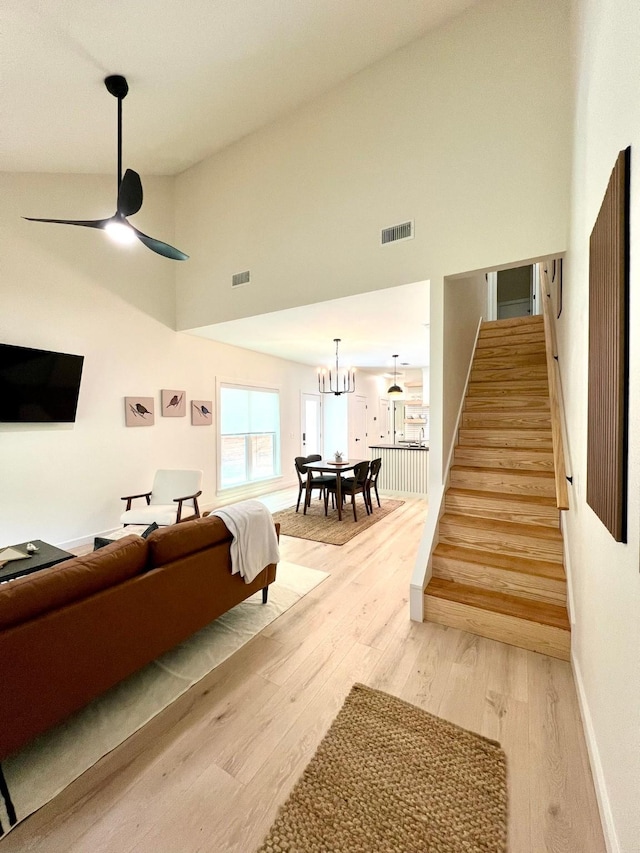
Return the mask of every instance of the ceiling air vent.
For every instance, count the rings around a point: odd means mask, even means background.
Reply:
[[[404,240],[413,239],[414,235],[414,221],[412,220],[382,229],[381,234],[381,244],[384,245],[390,243]]]
[[[250,271],[245,271],[232,275],[232,287],[235,287],[250,283]]]

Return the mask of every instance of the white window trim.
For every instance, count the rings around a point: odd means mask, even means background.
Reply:
[[[242,379],[231,377],[216,376],[215,382],[216,388],[216,496],[224,497],[227,502],[229,498],[242,499],[251,497],[272,490],[270,487],[282,480],[282,390],[280,386],[274,383],[264,383],[249,379]],[[278,394],[279,402],[279,419],[278,424],[279,436],[276,462],[280,471],[271,477],[242,484],[225,487],[221,486],[221,388],[224,386],[247,390],[270,391]]]

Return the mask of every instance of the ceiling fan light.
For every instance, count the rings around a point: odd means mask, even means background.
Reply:
[[[112,221],[106,224],[104,228],[105,231],[111,239],[120,244],[130,244],[134,243],[136,239],[136,235],[132,228],[124,222]]]

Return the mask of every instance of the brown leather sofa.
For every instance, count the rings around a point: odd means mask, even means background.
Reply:
[[[86,556],[72,558],[58,565],[0,585],[0,761],[178,643],[260,589],[266,602],[268,585],[276,579],[276,564],[268,565],[252,583],[246,584],[238,574],[231,575],[230,551],[231,535],[221,519],[212,516],[157,530],[145,540],[132,534]]]

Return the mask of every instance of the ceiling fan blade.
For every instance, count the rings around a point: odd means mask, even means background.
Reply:
[[[139,174],[133,170],[127,168],[121,182],[118,193],[117,209],[118,213],[125,217],[136,213],[141,209],[143,198],[143,193],[141,180]]]
[[[164,242],[148,236],[143,233],[128,223],[140,241],[151,250],[165,257],[176,260],[187,260],[190,256]]]
[[[22,217],[24,220],[32,221],[52,223],[72,225],[93,228],[103,228],[111,219],[91,220],[68,220],[44,218]]]

